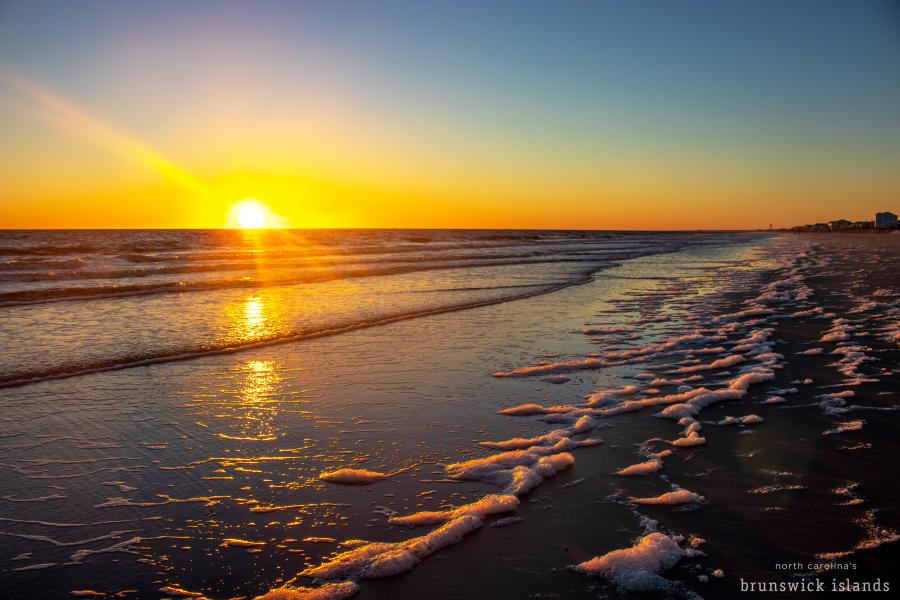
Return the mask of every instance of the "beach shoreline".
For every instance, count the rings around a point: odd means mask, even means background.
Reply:
[[[591,468],[598,453],[576,453],[575,473],[563,481],[549,480],[544,502],[560,512],[571,511],[569,532],[587,528],[595,538],[603,537],[590,523],[595,516],[607,523],[631,523],[632,539],[639,539],[647,517],[673,536],[703,536],[703,559],[681,561],[667,573],[673,583],[661,585],[664,595],[728,598],[750,590],[742,585],[753,582],[760,597],[793,597],[804,584],[824,586],[825,591],[887,592],[895,584],[892,570],[898,556],[898,496],[893,459],[898,449],[895,416],[897,377],[893,372],[879,374],[880,381],[849,384],[832,351],[849,345],[846,340],[822,341],[834,319],[865,317],[853,312],[878,290],[897,289],[898,279],[881,276],[877,269],[897,254],[900,244],[884,238],[889,247],[865,245],[851,248],[827,243],[809,254],[817,260],[826,254],[833,271],[822,273],[820,264],[803,277],[818,303],[836,312],[830,319],[774,316],[773,351],[787,357],[773,380],[752,385],[747,399],[711,405],[699,417],[706,443],[665,461],[663,479],[704,496],[702,505],[686,512],[666,506],[642,507],[638,516],[621,510],[622,498],[634,493],[632,480],[595,488],[586,482],[612,474],[610,467]],[[883,369],[897,364],[897,344],[876,327],[857,332]],[[550,547],[556,563],[571,565],[591,559],[580,534],[567,539]],[[554,590],[568,598],[593,597],[601,590],[612,597],[630,597],[630,591],[599,578],[586,589],[572,585]],[[855,393],[849,414],[866,415],[862,429],[835,427],[835,423],[854,422],[855,416],[839,417],[843,405],[832,407],[821,395],[851,388]],[[758,287],[778,281],[783,269],[769,270],[753,288],[731,293],[723,311],[738,311],[758,295]],[[403,594],[422,594],[427,576],[452,587],[453,579],[430,569],[428,575],[413,575],[399,586]],[[715,425],[724,418],[747,411],[762,418],[759,425]],[[565,501],[566,484],[584,479],[577,488],[593,502]],[[504,596],[503,586],[490,586],[491,576],[485,571],[478,580],[489,586],[488,595]],[[378,584],[380,592],[365,597],[386,598],[398,588],[386,582]],[[640,482],[641,496],[657,494],[660,486]],[[610,428],[601,431],[605,438],[616,428],[635,425],[610,419]],[[477,558],[465,557],[467,565],[491,559],[471,547]],[[492,543],[492,551],[506,555],[512,550]],[[863,361],[862,372],[870,371],[871,361]],[[541,543],[539,533],[526,548]],[[801,354],[822,346],[823,353]],[[539,577],[531,578],[535,589],[540,588]],[[865,282],[854,276],[865,270]],[[769,405],[765,399],[786,399]],[[712,573],[722,568],[722,579]]]
[[[866,581],[889,577],[897,546],[882,539],[870,549],[855,549],[873,529],[897,532],[897,494],[890,457],[897,451],[893,411],[847,408],[851,406],[894,407],[897,376],[882,369],[897,364],[897,347],[888,330],[900,283],[878,273],[898,253],[900,244],[809,242],[783,236],[740,245],[699,245],[622,262],[597,274],[594,282],[548,295],[243,353],[48,382],[5,390],[7,415],[12,403],[60,401],[91,389],[109,391],[78,409],[85,415],[105,414],[114,437],[88,436],[73,442],[90,463],[124,453],[136,460],[95,476],[136,490],[97,487],[96,481],[55,491],[46,485],[82,482],[82,475],[50,471],[31,452],[70,441],[32,438],[35,448],[16,450],[28,436],[4,439],[6,458],[33,489],[5,489],[14,519],[63,520],[54,500],[16,503],[23,499],[72,494],[82,519],[104,515],[138,519],[135,532],[85,545],[104,553],[82,555],[97,567],[112,559],[130,565],[127,572],[109,575],[104,593],[133,584],[146,595],[157,581],[214,598],[258,595],[285,582],[300,585],[359,580],[359,588],[334,588],[364,598],[534,597],[536,593],[591,598],[599,591],[627,597],[633,581],[616,570],[587,574],[568,568],[631,546],[635,539],[655,535],[678,562],[638,579],[669,594],[733,597],[742,581],[797,581],[817,575],[775,566],[833,560],[856,563],[851,579]],[[515,510],[470,514],[462,541],[416,557],[416,568],[388,578],[368,578],[348,567],[339,576],[295,577],[329,564],[347,539],[402,543],[441,527],[391,524],[390,519],[467,505],[508,488],[501,475],[449,467],[512,450],[539,447],[544,456],[572,455],[518,496]],[[739,394],[698,408],[694,423],[652,416],[680,402],[660,399],[700,388],[723,389],[748,372],[761,374]],[[350,488],[318,479],[321,472],[353,468],[387,475],[371,484]],[[5,578],[23,594],[52,589],[34,574],[71,570],[57,561],[49,570],[6,571]],[[3,523],[10,541],[23,546],[38,529],[8,520]],[[664,494],[681,488],[694,494],[686,504],[668,504]],[[545,414],[509,409],[581,405],[580,411],[560,410]],[[616,471],[655,460],[642,475],[616,475]],[[170,427],[188,440],[150,433]],[[107,548],[131,539],[142,539],[118,552]],[[523,518],[500,527],[488,526],[511,516]],[[727,422],[753,414],[762,422]],[[223,429],[226,413],[240,426]],[[688,334],[701,337],[659,347]],[[822,346],[822,354],[798,354]],[[651,381],[684,378],[680,384]],[[140,523],[154,514],[165,519]]]

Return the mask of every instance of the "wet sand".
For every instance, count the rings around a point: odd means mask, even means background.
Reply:
[[[772,316],[774,351],[785,356],[773,380],[752,386],[746,399],[709,406],[701,413],[706,444],[666,457],[664,470],[657,476],[703,495],[709,500],[692,511],[643,505],[639,514],[659,521],[657,528],[687,537],[695,534],[707,540],[701,547],[706,556],[694,561],[682,561],[665,575],[677,583],[659,595],[732,598],[742,594],[742,583],[764,584],[767,590],[756,597],[795,597],[798,591],[772,591],[771,585],[824,585],[826,592],[842,585],[858,590],[897,589],[895,566],[900,555],[896,540],[900,525],[896,460],[899,450],[896,414],[900,351],[890,332],[898,323],[897,305],[900,277],[891,267],[900,257],[900,236],[823,236],[792,238],[790,243],[812,244],[802,280],[813,291],[802,310],[822,306],[822,313],[783,319],[784,311],[801,312],[793,303],[786,303]],[[441,566],[427,565],[405,578],[371,586],[381,592],[367,597],[415,596],[449,588],[461,597],[555,597],[575,598],[648,596],[615,586],[600,578],[587,585],[579,574],[559,568],[550,579],[539,563],[570,565],[621,547],[621,532],[640,535],[636,515],[620,502],[623,496],[655,495],[661,490],[657,477],[615,481],[609,474],[616,468],[636,461],[634,447],[626,441],[646,434],[671,437],[671,425],[661,422],[649,433],[644,416],[618,415],[612,428],[601,431],[608,442],[601,452],[580,453],[572,472],[547,482],[537,494],[540,500],[519,510],[535,513],[543,506],[552,506],[554,530],[566,534],[551,538],[527,521],[468,547],[451,551]],[[849,376],[839,370],[833,350],[857,344],[869,358]],[[821,407],[822,394],[853,390],[848,413],[830,414]],[[739,310],[761,285],[779,280],[784,271],[774,270],[749,289],[728,294],[732,310]],[[821,341],[838,318],[852,319],[858,328],[845,341]],[[727,415],[758,414],[764,422],[750,426],[714,426]],[[838,431],[835,423],[864,421],[860,431]],[[496,578],[496,573],[511,568],[515,579]],[[583,477],[585,482],[570,491],[562,486]],[[785,403],[761,404],[777,394]],[[823,348],[823,354],[801,354],[813,348]],[[879,381],[855,382],[859,374]],[[477,581],[478,596],[465,589]],[[713,569],[723,569],[723,578],[713,577]]]

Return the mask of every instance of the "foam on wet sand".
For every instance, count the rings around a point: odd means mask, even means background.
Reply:
[[[464,536],[481,527],[484,521],[474,515],[465,515],[454,519],[441,527],[425,535],[396,543],[374,543],[361,546],[340,554],[317,567],[307,569],[300,574],[323,581],[345,580],[358,581],[364,579],[385,577],[402,573],[411,569],[424,558],[446,547],[461,542]]]
[[[628,476],[637,475],[643,475],[652,473],[658,471],[662,468],[662,462],[659,458],[655,458],[648,461],[631,465],[615,472],[618,475]]]
[[[660,496],[643,498],[630,498],[634,503],[646,505],[675,505],[704,502],[705,497],[693,492],[683,489],[661,494]]]
[[[684,557],[694,555],[695,550],[681,548],[676,540],[659,532],[655,532],[643,537],[632,547],[612,551],[575,566],[574,570],[593,576],[601,576],[625,590],[632,591],[647,591],[668,589],[672,583],[660,576],[661,573],[671,568]]]
[[[260,596],[258,596],[253,600],[341,600],[352,597],[359,591],[359,586],[354,582],[347,581],[338,583],[327,583],[317,588],[293,587],[288,586],[274,589]]]
[[[365,485],[389,478],[392,475],[361,469],[348,469],[350,468],[323,472],[319,475],[319,479],[332,483],[351,485]]]
[[[430,525],[450,521],[469,514],[483,519],[487,515],[513,511],[519,506],[519,499],[513,495],[497,495],[493,494],[484,497],[477,501],[454,509],[442,511],[423,511],[404,517],[392,517],[387,521],[393,525],[413,526]]]

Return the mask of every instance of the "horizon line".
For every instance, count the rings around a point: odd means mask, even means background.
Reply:
[[[28,228],[4,227],[0,226],[0,231],[220,231],[251,231],[255,232],[272,231],[311,231],[315,230],[332,231],[367,230],[396,231],[406,230],[433,231],[574,231],[597,232],[765,232],[770,231],[775,232],[784,228],[724,229],[593,229],[561,228],[493,227],[470,227],[466,228],[452,227],[276,227],[254,228],[228,227],[71,227],[36,227]]]

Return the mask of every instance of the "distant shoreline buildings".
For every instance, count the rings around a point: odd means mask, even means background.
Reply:
[[[841,219],[824,222],[794,226],[789,230],[795,232],[845,232],[876,231],[880,232],[898,229],[898,215],[886,211],[876,213],[874,221],[858,221],[852,222],[845,219]]]

